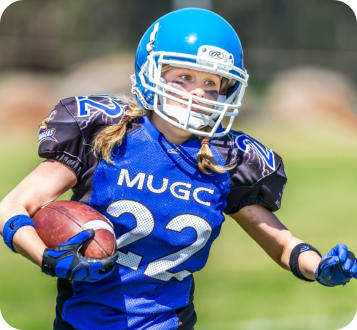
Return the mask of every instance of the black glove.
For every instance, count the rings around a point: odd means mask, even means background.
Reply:
[[[113,256],[101,259],[93,259],[82,256],[79,251],[84,243],[94,237],[94,229],[87,229],[70,238],[67,242],[59,244],[55,249],[47,249],[44,251],[42,265],[42,271],[49,275],[76,281],[82,281],[93,282],[101,280],[109,276],[113,272],[118,256],[118,252],[113,255]]]

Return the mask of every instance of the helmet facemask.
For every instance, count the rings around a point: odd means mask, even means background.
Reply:
[[[149,98],[153,98],[152,105],[146,102],[145,107],[152,110],[169,123],[193,134],[212,137],[225,135],[230,130],[236,116],[238,115],[245,89],[247,85],[248,75],[244,70],[233,66],[233,60],[232,55],[216,47],[208,46],[201,46],[196,56],[179,53],[162,52],[151,52],[148,57],[139,74],[140,83],[146,90],[151,91]],[[167,83],[163,77],[163,68],[168,65],[172,67],[185,68],[212,73],[228,80],[224,93],[219,95],[216,101],[214,101],[191,94]],[[229,121],[226,129],[217,131],[224,117],[229,117]],[[176,102],[179,106],[168,104],[168,100]],[[138,95],[139,90],[134,87],[133,92]]]

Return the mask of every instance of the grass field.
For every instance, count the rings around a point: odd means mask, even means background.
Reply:
[[[258,330],[335,330],[346,326],[352,319],[356,311],[357,280],[345,287],[327,288],[314,283],[308,283],[298,280],[288,272],[279,268],[264,253],[231,219],[227,218],[220,236],[214,244],[206,268],[196,275],[196,291],[195,300],[198,317],[197,330],[227,329]],[[335,243],[345,242],[357,253],[356,227],[357,213],[357,146],[356,135],[350,135],[342,129],[337,131],[326,127],[317,134],[313,127],[298,130],[282,128],[264,122],[264,126],[250,126],[247,132],[261,139],[283,156],[289,180],[283,199],[283,207],[277,214],[287,227],[297,236],[316,246],[325,254]],[[55,280],[43,274],[34,266],[19,255],[15,255],[0,242],[0,309],[5,319],[15,328],[27,330],[40,330],[51,329],[54,314]],[[0,165],[1,176],[0,199],[39,161],[36,155],[36,145],[21,140],[8,140],[1,147],[2,161]]]

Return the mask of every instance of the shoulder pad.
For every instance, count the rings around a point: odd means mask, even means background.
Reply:
[[[89,96],[81,96],[73,97],[61,100],[59,104],[63,105],[66,109],[75,119],[78,122],[84,121],[91,122],[99,121],[98,123],[106,125],[118,122],[119,121],[114,119],[122,117],[127,107],[127,104],[122,102],[118,99],[107,95],[93,95]]]
[[[39,126],[39,156],[46,158],[52,158],[65,163],[73,169],[78,177],[82,170],[86,167],[86,162],[90,153],[92,141],[96,134],[105,126],[118,123],[126,110],[127,104],[107,95],[94,95],[88,96],[71,97],[61,100],[50,114]]]
[[[287,180],[282,160],[280,156],[257,140],[242,132],[232,131],[222,138],[217,139],[214,143],[224,159],[226,164],[230,165],[234,164],[236,166],[230,171],[231,179],[231,190],[227,200],[227,213],[233,213],[239,210],[243,206],[251,204],[259,204],[273,211],[280,208],[282,194]]]

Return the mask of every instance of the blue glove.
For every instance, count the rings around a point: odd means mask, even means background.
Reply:
[[[109,276],[112,272],[115,266],[118,255],[117,253],[110,257],[101,259],[93,259],[82,256],[79,251],[84,243],[88,241],[94,237],[94,229],[87,229],[70,238],[67,242],[59,244],[55,249],[46,249],[43,255],[42,267],[42,271],[47,274],[52,276],[56,276],[60,278],[65,278],[71,280],[93,282],[101,280]]]
[[[357,277],[357,261],[353,253],[349,251],[345,244],[338,244],[325,255],[321,259],[318,267],[315,273],[315,278],[320,284],[331,287],[338,285],[344,285],[349,282],[352,277]]]

